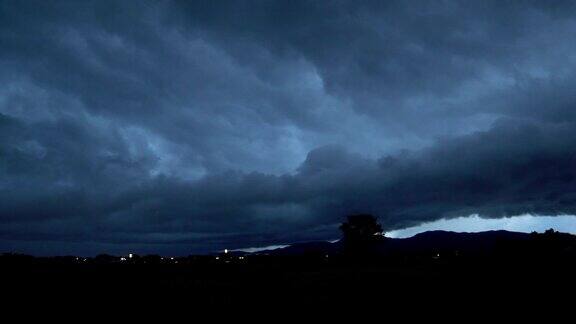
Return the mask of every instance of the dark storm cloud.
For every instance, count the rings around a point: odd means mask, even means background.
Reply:
[[[183,253],[335,237],[341,216],[354,212],[377,213],[388,231],[445,217],[479,214],[485,217],[513,216],[523,213],[548,214],[575,213],[576,116],[574,106],[576,23],[571,2],[459,1],[416,2],[220,1],[152,1],[140,3],[116,1],[1,1],[0,6],[0,167],[0,247],[43,253],[96,253],[98,249],[116,252],[133,249],[145,252]]]

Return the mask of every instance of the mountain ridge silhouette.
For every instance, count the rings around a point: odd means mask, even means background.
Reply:
[[[494,230],[479,232],[460,232],[440,230],[434,230],[416,234],[407,238],[386,238],[377,244],[377,254],[382,255],[425,253],[431,254],[448,253],[491,253],[505,244],[518,244],[527,243],[537,235],[546,235],[531,233],[518,232],[503,230]],[[285,247],[255,252],[252,254],[285,256],[312,255],[331,255],[341,253],[344,242],[340,240],[335,242],[319,241],[296,243]],[[569,241],[576,247],[576,236],[568,233],[552,232]]]

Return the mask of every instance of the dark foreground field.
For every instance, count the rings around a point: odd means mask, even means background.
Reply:
[[[509,310],[516,304],[523,313],[552,306],[556,310],[571,309],[574,301],[576,264],[570,260],[540,259],[511,260],[490,258],[482,258],[467,260],[446,260],[438,259],[405,261],[393,260],[322,260],[293,257],[271,257],[237,263],[153,264],[90,264],[40,261],[19,263],[3,262],[1,281],[3,296],[8,296],[11,304],[67,307],[71,305],[107,307],[111,305],[154,305],[167,304],[175,308],[184,306],[189,310],[257,310],[282,309],[287,312],[305,308],[313,308],[330,312],[347,309],[368,310],[378,312],[410,315],[412,311],[438,312],[472,310],[482,313],[496,309]]]
[[[89,318],[96,315],[108,317],[114,308],[132,316],[147,317],[150,313],[160,311],[163,315],[183,312],[192,317],[199,312],[230,316],[240,314],[252,316],[272,311],[274,320],[311,310],[324,316],[337,317],[344,313],[360,314],[379,319],[423,317],[429,319],[450,316],[462,322],[482,317],[490,321],[500,321],[502,314],[509,314],[517,321],[519,317],[534,318],[537,314],[544,315],[544,322],[551,322],[552,317],[567,314],[571,319],[576,308],[576,236],[549,230],[544,233],[517,233],[501,231],[476,233],[428,232],[405,239],[375,239],[350,241],[305,243],[259,253],[230,253],[172,258],[155,255],[140,256],[132,254],[124,256],[99,255],[93,258],[71,257],[38,258],[15,254],[0,255],[0,283],[4,310],[25,308],[31,310],[20,314],[69,314],[76,311]]]

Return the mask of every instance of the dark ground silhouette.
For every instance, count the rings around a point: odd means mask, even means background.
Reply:
[[[279,307],[286,310],[303,307],[319,309],[380,309],[441,311],[471,309],[510,309],[512,304],[563,307],[574,300],[570,297],[575,290],[576,258],[576,236],[551,231],[530,234],[501,231],[477,233],[427,232],[408,239],[391,239],[375,234],[381,232],[377,224],[367,219],[351,218],[343,225],[344,239],[335,243],[308,243],[260,253],[238,253],[170,258],[155,255],[145,256],[121,256],[100,255],[94,258],[68,257],[37,258],[19,254],[3,254],[0,259],[2,293],[12,302],[32,305],[57,303],[72,304],[84,303],[90,305],[96,301],[116,304],[121,303],[161,302],[201,309],[267,309]]]

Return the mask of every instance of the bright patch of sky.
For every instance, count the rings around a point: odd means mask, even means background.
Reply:
[[[252,247],[239,249],[231,250],[232,251],[238,251],[252,253],[259,252],[267,250],[274,250],[290,246],[288,245],[269,245],[271,246],[257,247]]]
[[[576,234],[576,216],[572,215],[546,216],[537,216],[529,214],[499,219],[492,219],[482,218],[475,214],[467,217],[463,217],[448,219],[443,219],[400,230],[397,230],[386,233],[386,236],[393,238],[403,238],[410,237],[423,232],[437,230],[441,230],[457,232],[478,232],[494,230],[503,230],[519,232],[542,232],[550,228],[563,232]]]

